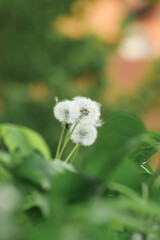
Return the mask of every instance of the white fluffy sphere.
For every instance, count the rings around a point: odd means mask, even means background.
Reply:
[[[84,146],[88,146],[92,145],[95,141],[97,137],[97,129],[92,125],[85,125],[81,123],[78,123],[73,132],[71,136],[71,140],[75,143],[77,144],[78,143]],[[71,132],[74,126],[72,126],[70,130]]]
[[[77,121],[77,120],[79,116],[79,108],[78,108],[76,103],[72,101],[67,100],[63,100],[65,101],[58,102],[53,109],[54,115],[56,119],[63,123],[72,124]]]
[[[100,107],[101,105],[97,102],[85,97],[76,97],[72,100],[77,104],[77,108],[79,109],[79,118],[81,123],[89,125],[90,124],[97,125],[95,124],[99,121],[100,115]]]

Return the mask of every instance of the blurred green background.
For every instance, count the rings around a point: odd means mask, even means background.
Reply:
[[[144,121],[148,129],[160,132],[159,94],[160,90],[160,35],[158,31],[160,20],[160,8],[159,1],[103,0],[86,1],[64,0],[34,0],[0,0],[0,122],[14,123],[27,126],[41,133],[55,154],[58,140],[61,129],[53,116],[53,107],[55,103],[55,95],[60,99],[70,99],[77,95],[87,96],[102,103],[102,116],[104,121],[109,114],[118,110],[128,111],[140,116]],[[153,167],[159,163],[157,157]]]

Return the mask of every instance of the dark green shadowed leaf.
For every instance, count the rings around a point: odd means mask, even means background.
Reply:
[[[102,182],[96,179],[79,172],[71,165],[65,163],[61,161],[56,161],[52,163],[52,165],[54,169],[57,173],[54,177],[52,181],[52,191],[55,198],[59,198],[64,200],[63,201],[71,202],[82,201],[88,198],[102,187]]]
[[[135,163],[128,160],[124,160],[115,170],[112,175],[110,175],[109,181],[120,184],[124,185],[138,192],[141,192],[141,170]]]
[[[41,212],[41,213],[43,216],[44,217],[48,217],[50,213],[49,201],[45,193],[39,191],[33,190],[31,190],[31,194],[29,194],[25,200],[25,202],[23,206],[23,210],[26,211],[30,212],[31,214],[31,212],[34,208],[38,208]]]
[[[98,192],[98,190],[102,185],[103,184],[99,181],[95,179],[93,179],[84,175],[75,173],[70,171],[66,171],[61,174],[58,174],[54,177],[52,185],[52,190],[55,195],[54,197],[62,200],[68,203],[72,203],[84,201],[89,198],[97,192]]]
[[[137,143],[137,145],[131,151],[128,156],[129,159],[135,161],[138,165],[143,163],[150,159],[156,152],[160,150],[160,135],[154,132],[149,131],[145,131],[143,135],[141,137]]]
[[[90,159],[86,161],[86,170],[91,174],[99,177],[102,179],[108,179],[117,166],[122,163],[126,156],[129,151],[134,147],[142,133],[143,133],[145,129],[143,124],[140,120],[133,116],[129,114],[123,113],[119,113],[113,115],[107,119],[101,130],[101,133],[96,143],[95,148],[93,148],[93,154],[91,154]]]
[[[32,156],[33,157],[28,158],[16,169],[15,170],[15,175],[21,178],[39,186],[46,190],[50,188],[51,184],[51,180],[52,178],[56,173],[56,172],[50,164],[50,163],[43,158],[40,154],[36,153]]]

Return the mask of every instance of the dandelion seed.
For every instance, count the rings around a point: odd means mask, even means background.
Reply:
[[[104,123],[102,119],[99,119],[97,122],[96,120],[95,127],[101,127],[103,124]]]
[[[58,103],[58,98],[59,97],[55,96],[55,102]]]
[[[79,114],[79,110],[76,105],[75,102],[67,100],[66,100],[59,102],[55,105],[54,110],[53,108],[55,118],[61,122],[62,123],[73,124],[76,120],[77,119]]]
[[[84,146],[88,146],[92,145],[95,141],[97,137],[97,129],[92,125],[85,125],[81,123],[78,123],[71,136],[71,140],[75,143],[77,144],[78,143]],[[72,130],[73,126],[72,126],[70,131]]]
[[[85,97],[76,97],[72,100],[76,103],[77,103],[77,107],[79,110],[79,120],[80,122],[88,125],[89,124],[95,124],[99,121],[100,113],[100,104],[97,102]]]

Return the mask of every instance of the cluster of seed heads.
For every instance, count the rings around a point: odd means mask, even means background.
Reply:
[[[101,116],[100,109],[101,105],[97,102],[85,97],[76,97],[72,99],[74,100],[65,100],[58,102],[58,100],[53,110],[55,118],[64,125],[65,124],[66,126],[72,134],[71,135],[71,139],[74,143],[78,143],[81,145],[88,146],[93,144],[97,137],[97,127],[99,127],[102,125],[102,121],[100,119],[100,114]]]

